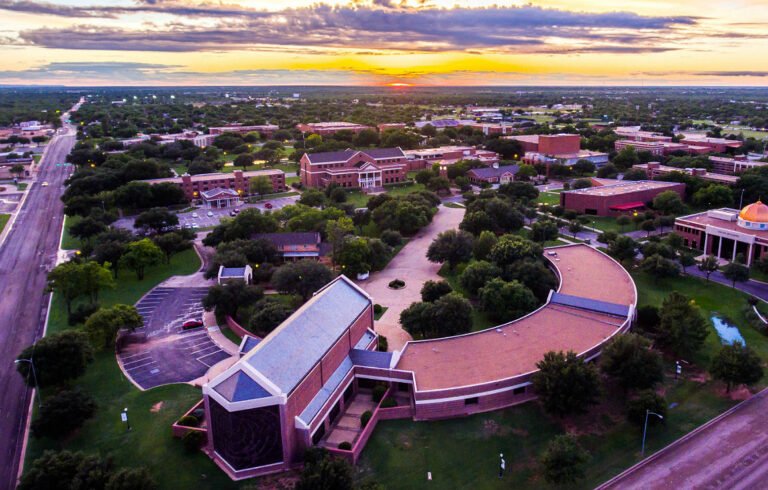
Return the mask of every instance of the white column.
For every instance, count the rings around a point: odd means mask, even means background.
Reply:
[[[708,234],[708,233],[705,232],[707,231],[704,232],[704,242],[703,247],[704,255],[707,255]]]
[[[717,256],[719,258],[721,258],[721,254],[723,239],[722,235],[719,239],[718,249]]]
[[[753,255],[753,243],[750,243],[749,246],[748,251],[748,255],[747,259],[746,264],[748,267],[751,266],[752,259]]]
[[[732,261],[735,261],[736,256],[737,252],[738,241],[734,239],[734,244],[732,257]]]

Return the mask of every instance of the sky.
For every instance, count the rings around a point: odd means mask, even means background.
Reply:
[[[379,85],[408,84],[418,86],[486,85],[735,85],[764,86],[768,80],[768,0],[523,0],[519,1],[451,0],[35,0],[0,0],[0,84],[71,85]]]

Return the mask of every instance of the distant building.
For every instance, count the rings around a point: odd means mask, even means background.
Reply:
[[[768,166],[768,162],[756,160],[731,158],[726,157],[710,156],[709,161],[712,165],[712,172],[727,175],[735,175],[748,170],[764,166]]]
[[[729,208],[716,209],[677,218],[675,222],[675,232],[683,238],[684,246],[699,250],[705,255],[713,255],[723,260],[734,261],[739,254],[743,255],[748,266],[764,257],[768,257],[768,206],[759,201],[744,207],[741,211]]]
[[[478,123],[474,123],[468,126],[480,131],[487,136],[505,135],[512,134],[518,130],[518,125],[510,123],[493,123],[482,122]]]
[[[383,132],[389,130],[393,130],[404,129],[407,127],[406,123],[383,123],[377,125],[377,130],[378,128],[379,132]]]
[[[647,207],[658,194],[667,191],[677,192],[683,199],[685,190],[685,184],[673,182],[649,181],[623,181],[607,179],[600,179],[593,182],[598,185],[589,188],[560,192],[560,205],[567,209],[576,211],[580,214],[603,216],[616,216],[641,210]]]
[[[732,140],[721,138],[708,137],[697,134],[684,134],[685,138],[679,142],[693,146],[705,147],[709,148],[709,151],[715,153],[724,153],[730,150],[740,149],[744,142],[737,140]]]
[[[253,272],[250,265],[246,265],[245,267],[233,267],[229,268],[220,265],[217,280],[218,285],[235,282],[242,282],[246,284],[252,284]]]
[[[319,260],[330,255],[328,244],[322,242],[321,236],[319,232],[288,232],[284,233],[263,233],[252,235],[253,240],[263,239],[268,241],[273,244],[282,258],[287,261],[292,261],[306,259],[314,259]]]
[[[29,177],[31,174],[31,168],[34,163],[34,159],[31,157],[14,158],[8,159],[7,155],[0,155],[0,179],[8,179]],[[20,174],[15,174],[11,172],[11,169],[19,164],[24,169]]]
[[[461,120],[455,119],[445,118],[443,119],[437,119],[433,120],[419,121],[415,122],[415,126],[417,129],[421,129],[426,126],[430,125],[434,127],[439,131],[440,131],[446,128],[458,128],[464,126],[469,126],[475,124],[476,120]]]
[[[491,184],[505,184],[514,181],[519,170],[519,166],[517,165],[499,166],[495,165],[490,167],[484,167],[471,169],[467,174],[468,179],[472,184],[481,185],[484,183]]]
[[[231,173],[216,173],[192,175],[186,174],[179,177],[160,178],[142,181],[153,185],[164,183],[173,183],[182,188],[186,196],[190,201],[199,199],[208,200],[209,204],[217,200],[221,203],[224,199],[229,199],[230,204],[235,201],[235,197],[243,197],[250,194],[249,184],[251,178],[263,176],[269,178],[272,184],[272,191],[275,193],[284,191],[286,188],[284,171],[276,169],[249,171],[236,170]],[[238,195],[236,196],[230,192],[222,192],[230,189]],[[216,193],[210,193],[215,189]],[[203,193],[207,193],[204,197]]]
[[[318,187],[323,188],[334,182],[344,188],[360,188],[364,190],[378,189],[387,184],[406,181],[408,167],[405,154],[398,148],[378,148],[361,151],[349,149],[342,151],[314,153],[305,153],[300,160],[300,175],[302,184],[307,187]]]
[[[404,152],[407,158],[409,171],[420,170],[431,167],[434,163],[438,163],[442,165],[450,165],[461,160],[477,160],[486,165],[490,166],[500,161],[499,155],[491,151],[479,149],[469,146],[443,146],[443,147],[412,150],[407,150]]]
[[[321,122],[319,123],[313,123],[299,124],[295,127],[303,133],[313,133],[323,136],[332,135],[340,131],[350,131],[356,134],[366,129],[370,129],[368,126],[346,122]]]
[[[679,152],[683,152],[694,155],[709,154],[711,150],[708,147],[663,141],[646,141],[624,140],[618,140],[614,143],[614,147],[617,152],[631,146],[637,151],[646,151],[657,157],[670,155]]]
[[[646,171],[647,175],[651,179],[674,172],[684,173],[696,177],[715,183],[732,186],[736,184],[739,178],[738,176],[715,173],[711,173],[703,168],[682,168],[663,165],[658,162],[650,162],[646,164],[635,164],[632,168]]]
[[[577,134],[556,134],[554,135],[520,135],[506,136],[507,139],[518,141],[524,153],[522,160],[526,163],[534,165],[539,164],[549,165],[556,164],[570,166],[581,160],[586,160],[599,167],[608,163],[609,158],[607,153],[598,152],[580,149],[581,136]]]
[[[251,125],[249,126],[233,124],[228,126],[214,127],[209,128],[209,134],[216,136],[226,133],[230,133],[246,134],[252,132],[257,132],[264,138],[270,139],[278,129],[279,131],[279,126],[270,124],[260,125]]]

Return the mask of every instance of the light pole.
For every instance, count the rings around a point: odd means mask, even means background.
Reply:
[[[127,429],[127,431],[130,431],[131,429],[130,423],[128,419],[128,409],[126,406],[121,413],[121,418],[122,422],[126,423]]]
[[[14,361],[15,365],[20,363],[25,362],[30,364],[37,393],[38,403],[39,408],[42,408],[41,393],[37,379],[35,367],[32,358],[27,359],[18,359]]]
[[[647,430],[648,420],[648,416],[651,415],[657,416],[659,419],[663,420],[664,418],[663,416],[657,413],[646,410],[645,420],[643,434],[641,453],[641,458],[644,457],[645,443]]]
[[[744,188],[743,188],[740,195],[740,200],[739,209],[741,210],[743,206],[743,196],[746,189]]]

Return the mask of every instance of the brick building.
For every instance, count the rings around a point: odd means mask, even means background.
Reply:
[[[685,184],[672,182],[650,181],[616,181],[610,184],[609,179],[601,179],[595,183],[604,184],[588,188],[569,191],[560,192],[560,205],[569,210],[574,210],[581,214],[604,216],[615,216],[646,208],[658,194],[667,191],[675,191],[684,199]]]
[[[403,153],[406,155],[408,164],[408,171],[421,170],[427,168],[431,168],[434,163],[438,163],[442,165],[450,165],[461,160],[478,160],[482,163],[488,166],[499,163],[500,159],[499,155],[494,152],[469,146],[443,146],[443,147],[412,150],[407,150]]]
[[[471,184],[480,185],[485,183],[490,184],[504,184],[515,181],[515,177],[520,167],[517,165],[502,166],[494,165],[490,167],[475,168],[468,171],[467,176]]]
[[[575,350],[586,362],[597,358],[604,343],[630,329],[638,296],[630,275],[612,259],[596,249],[581,244],[547,248],[546,257],[560,284],[543,306],[520,319],[482,331],[447,338],[408,342],[400,352],[374,352],[377,336],[373,328],[373,299],[342,275],[323,288],[260,342],[249,342],[241,359],[203,386],[207,439],[206,453],[234,480],[295,468],[301,464],[304,451],[311,446],[325,447],[330,453],[356,461],[379,420],[400,418],[430,420],[458,417],[504,408],[534,399],[530,381],[543,354],[551,350]],[[383,384],[387,390],[383,399],[391,397],[398,401],[394,408],[371,401],[370,390],[374,383]],[[368,425],[360,428],[361,407],[372,412]],[[339,442],[349,442],[351,449],[339,449]]]
[[[336,183],[345,188],[377,189],[386,184],[401,182],[406,180],[408,168],[407,158],[403,151],[399,148],[378,148],[361,151],[349,149],[342,151],[314,153],[305,153],[300,160],[300,173],[301,183],[307,187],[318,187],[323,188],[332,183]]]
[[[725,261],[734,261],[739,254],[743,255],[747,265],[752,265],[755,261],[768,256],[768,206],[759,201],[744,207],[741,211],[729,208],[718,209],[676,218],[674,231],[684,239],[684,246],[699,250],[706,255],[713,255]]]
[[[556,134],[554,135],[516,135],[504,137],[519,142],[524,153],[522,160],[526,163],[534,165],[539,164],[556,164],[570,166],[581,160],[587,160],[599,167],[608,163],[608,154],[580,149],[581,137],[577,134]]]
[[[706,137],[699,134],[684,134],[685,138],[679,142],[691,146],[705,147],[709,149],[709,152],[716,153],[725,153],[731,150],[738,150],[743,144],[743,142],[738,140],[732,140],[721,138]]]
[[[703,168],[682,168],[663,165],[658,162],[650,162],[646,164],[636,164],[631,168],[645,170],[650,179],[673,172],[685,173],[701,179],[715,183],[732,186],[736,184],[739,178],[738,176],[709,172]]]
[[[230,189],[235,191],[241,196],[246,196],[250,194],[249,184],[251,178],[264,176],[269,178],[272,184],[272,191],[276,193],[286,191],[285,176],[283,170],[273,169],[268,170],[248,171],[236,170],[231,173],[218,173],[191,175],[185,174],[180,177],[161,178],[142,181],[152,185],[162,183],[172,183],[181,187],[188,199],[193,200],[202,199],[202,193],[217,190]]]
[[[735,175],[748,170],[768,165],[768,162],[764,162],[759,160],[750,160],[746,158],[730,158],[726,157],[710,156],[709,161],[712,166],[712,172],[715,173],[727,175]]]
[[[368,126],[346,122],[320,122],[318,123],[308,123],[295,125],[297,126],[295,127],[303,133],[313,133],[323,136],[332,135],[340,131],[350,131],[356,134],[366,129],[370,129]]]
[[[655,156],[664,156],[679,152],[683,152],[694,155],[706,154],[711,151],[708,147],[663,141],[638,141],[626,139],[627,140],[618,140],[613,144],[617,152],[627,147],[632,147],[637,151],[646,151]]]

